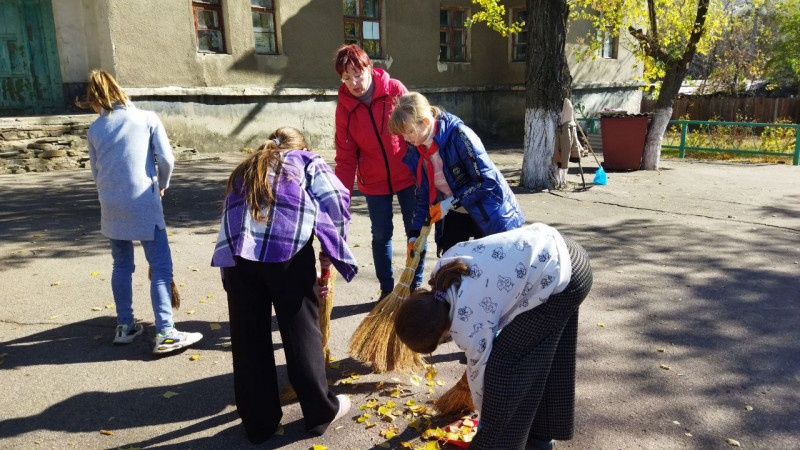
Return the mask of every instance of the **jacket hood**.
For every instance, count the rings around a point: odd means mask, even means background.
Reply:
[[[446,143],[450,135],[459,125],[463,124],[463,121],[458,117],[443,111],[437,119],[437,131],[434,137],[434,140],[440,148]]]
[[[381,97],[388,95],[390,78],[389,74],[385,70],[377,68],[372,68],[372,77],[375,88],[372,97],[372,102]],[[339,86],[338,93],[338,99],[340,104],[343,105],[348,112],[352,112],[361,102],[351,94],[344,82]]]

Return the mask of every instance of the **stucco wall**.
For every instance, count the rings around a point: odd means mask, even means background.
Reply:
[[[89,71],[96,68],[102,68],[113,72],[114,66],[113,42],[109,27],[109,12],[106,2],[94,0],[52,0],[52,5],[62,78],[64,83],[85,83]]]

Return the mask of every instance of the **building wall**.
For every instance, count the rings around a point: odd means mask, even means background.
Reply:
[[[84,79],[87,69],[102,68],[112,72],[138,105],[158,111],[172,137],[205,151],[257,146],[266,134],[278,126],[291,125],[306,131],[313,143],[328,147],[333,145],[333,121],[339,78],[333,67],[333,52],[343,41],[342,0],[275,0],[279,55],[255,55],[249,0],[222,0],[227,55],[197,53],[191,0],[104,0],[52,0],[59,7],[57,26],[65,45],[74,46],[62,54],[62,69],[70,81]],[[432,101],[459,115],[489,141],[522,142],[524,107],[524,62],[512,62],[510,41],[480,23],[469,31],[469,62],[439,62],[439,5],[475,8],[470,0],[410,0],[398,1],[382,0],[382,23],[384,57],[373,61],[376,67],[385,68],[410,89],[426,93]],[[591,112],[605,106],[634,108],[640,97],[632,78],[636,74],[630,53],[621,45],[618,59],[576,61],[570,57],[575,101]],[[580,50],[578,39],[591,29],[587,23],[573,24],[568,37],[569,49]],[[504,1],[507,8],[525,7],[525,0]]]

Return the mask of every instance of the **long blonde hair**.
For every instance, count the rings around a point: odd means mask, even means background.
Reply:
[[[269,173],[273,174],[273,180],[276,184],[285,174],[283,168],[284,164],[281,155],[281,150],[302,149],[308,149],[308,144],[300,131],[292,127],[280,127],[270,134],[267,141],[250,156],[236,167],[229,177],[226,189],[226,196],[234,189],[245,195],[251,216],[258,221],[266,221],[266,217],[262,217],[262,211],[269,211],[274,203],[274,190],[269,181]]]
[[[390,118],[388,125],[388,129],[392,134],[401,135],[405,133],[410,132],[429,115],[435,120],[442,112],[441,108],[431,105],[425,96],[416,92],[409,92],[395,100],[395,108]]]
[[[86,95],[84,100],[76,100],[76,105],[82,108],[104,109],[108,111],[112,111],[114,103],[125,106],[129,99],[112,75],[103,70],[94,70],[90,72]]]

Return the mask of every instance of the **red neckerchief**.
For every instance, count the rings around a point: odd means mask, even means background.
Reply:
[[[416,147],[421,157],[418,162],[416,179],[417,177],[418,186],[421,186],[421,178],[423,161],[427,161],[427,175],[429,186],[429,204],[434,204],[436,196],[436,189],[434,179],[434,169],[432,161],[430,160],[430,156],[439,150],[438,146],[434,140],[432,140],[430,148],[426,149],[424,144]],[[433,136],[436,136],[437,126],[436,121],[433,125]]]

